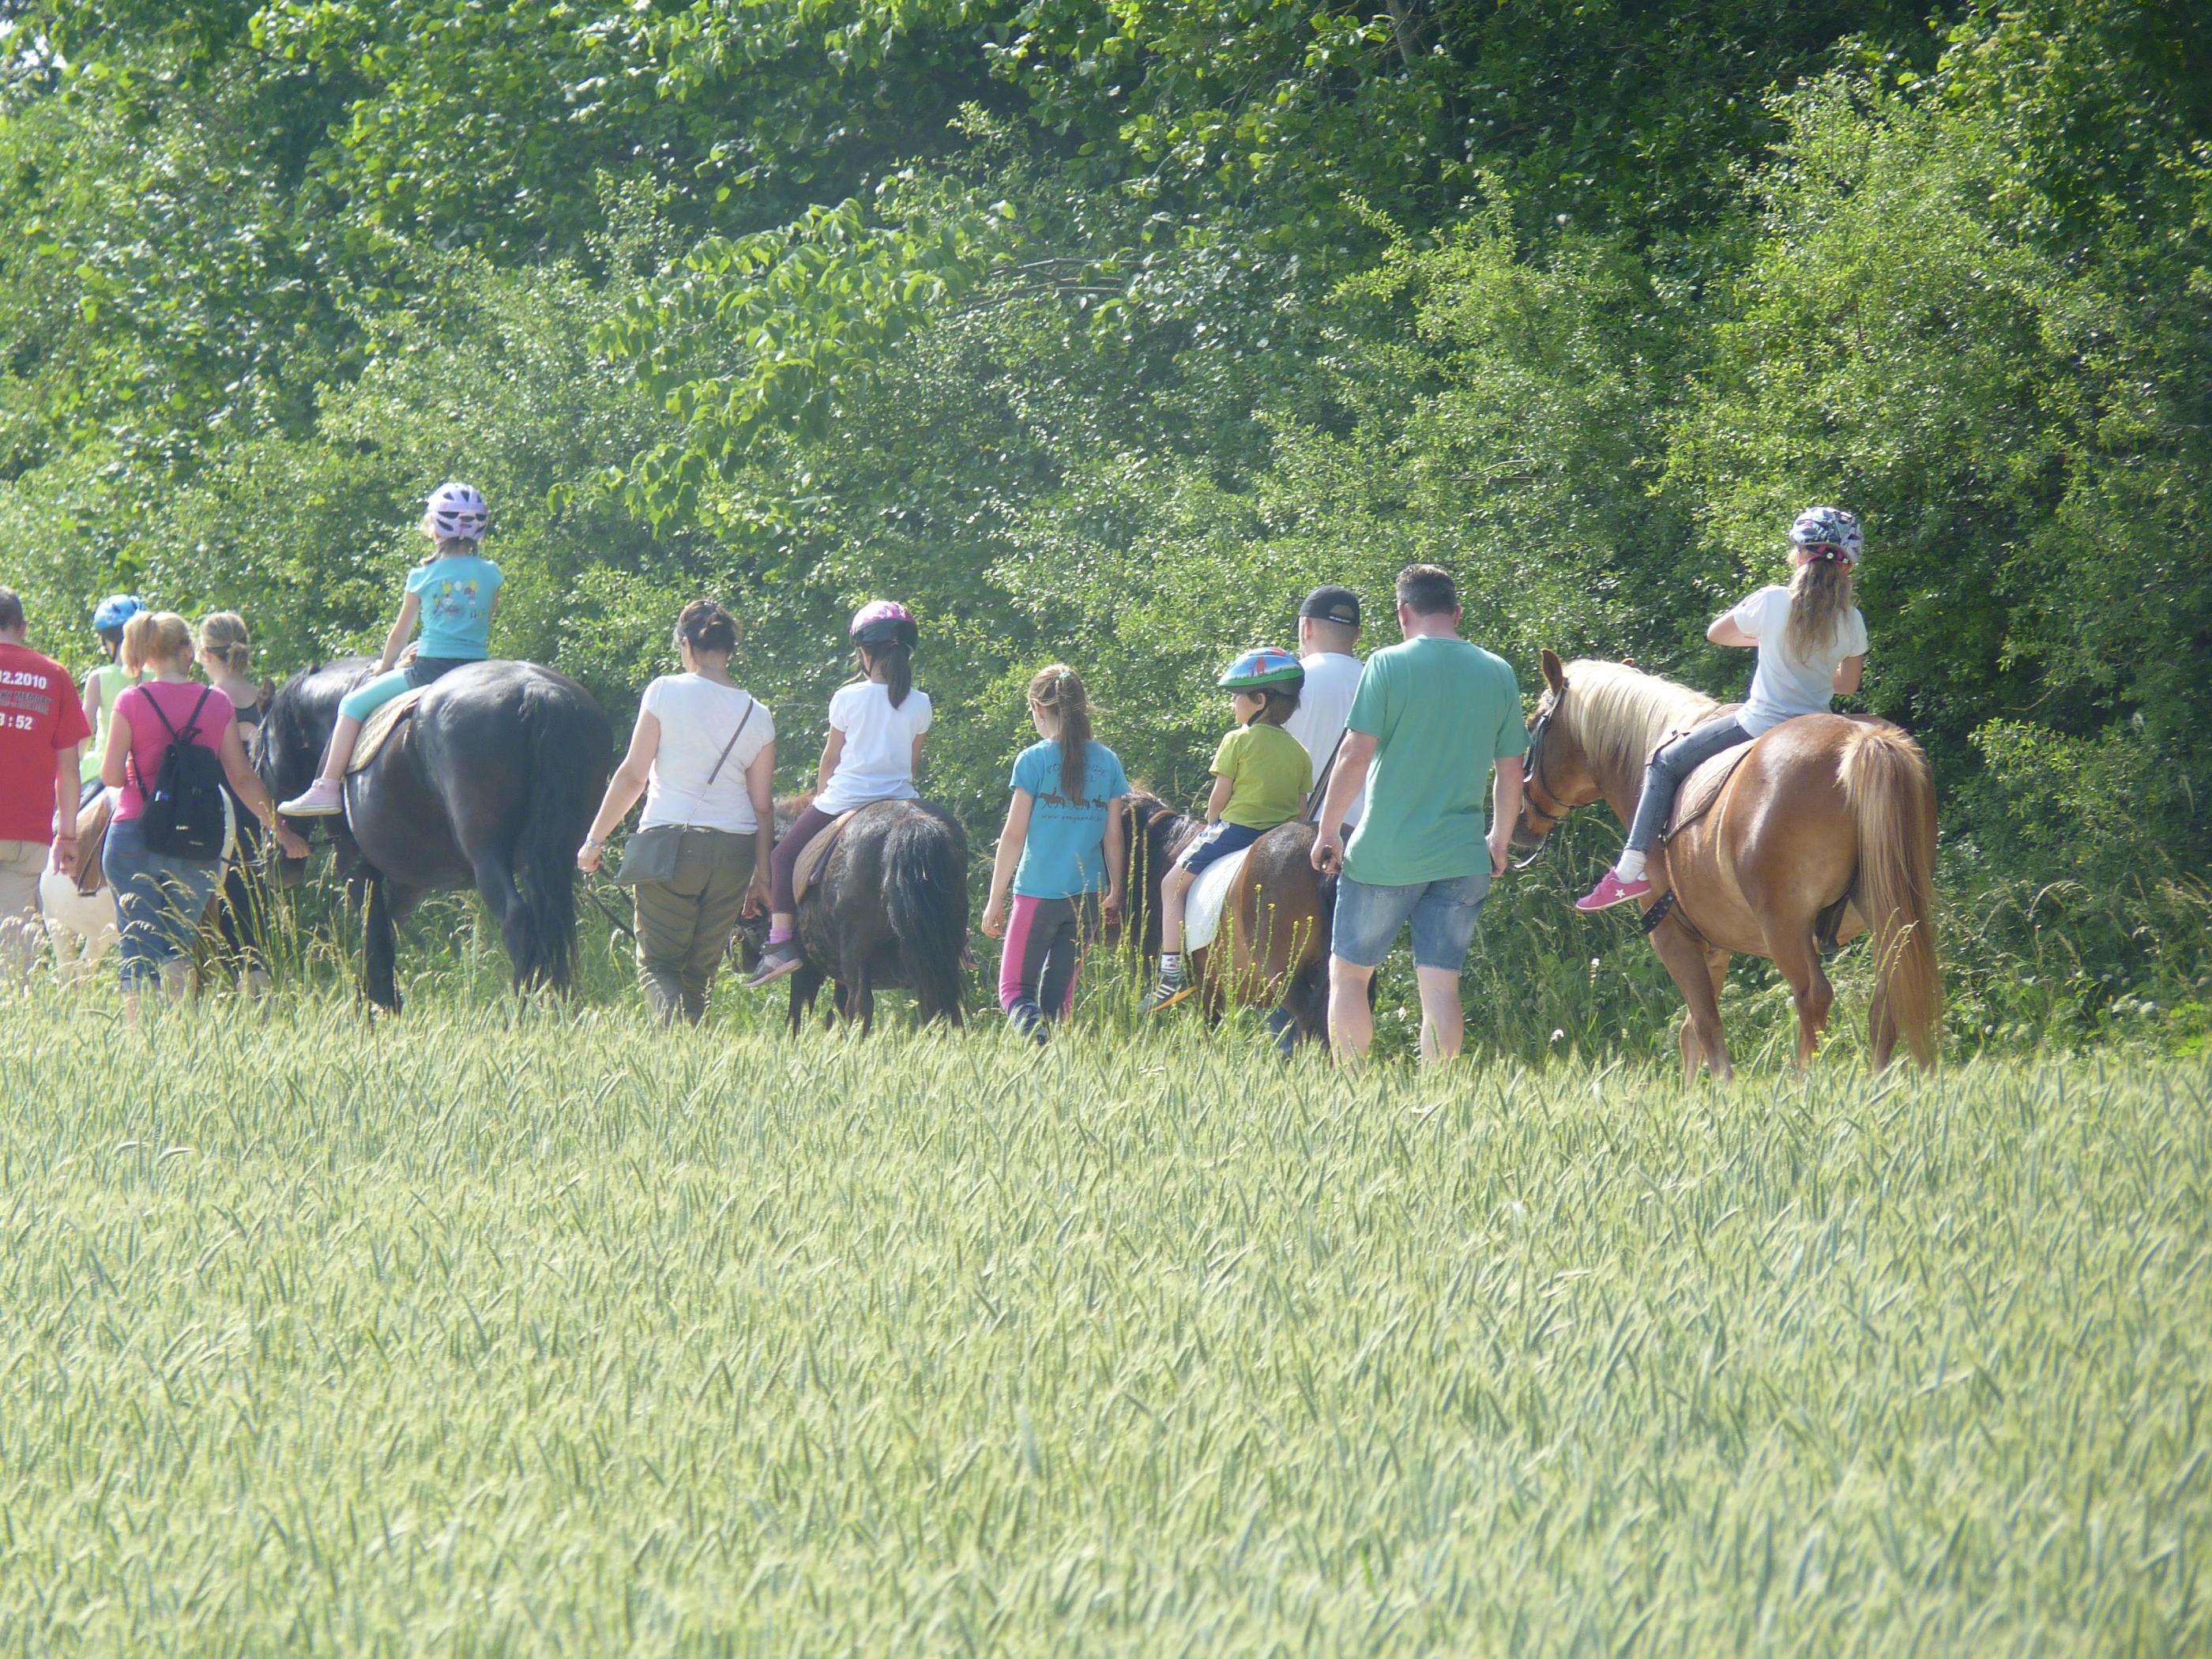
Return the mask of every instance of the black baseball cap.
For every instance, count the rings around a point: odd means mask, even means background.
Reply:
[[[1362,620],[1358,598],[1348,587],[1334,585],[1324,585],[1313,590],[1301,604],[1298,613],[1301,618],[1310,617],[1357,628]]]

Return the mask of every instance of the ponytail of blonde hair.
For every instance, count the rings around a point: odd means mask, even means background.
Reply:
[[[199,628],[198,644],[201,653],[221,663],[230,674],[245,678],[251,661],[250,635],[243,619],[234,612],[216,612],[204,618]]]
[[[1064,664],[1054,663],[1040,671],[1030,681],[1027,694],[1029,701],[1053,717],[1060,754],[1060,793],[1071,799],[1081,800],[1087,774],[1088,746],[1092,738],[1091,708],[1084,684],[1073,670]]]
[[[119,659],[125,672],[135,679],[163,665],[189,662],[194,648],[191,630],[185,617],[173,612],[141,611],[131,617],[125,625]]]
[[[1835,641],[1843,618],[1853,602],[1854,580],[1851,566],[1841,557],[1814,556],[1797,566],[1790,586],[1790,604],[1784,644],[1788,655],[1802,662],[1810,662]]]

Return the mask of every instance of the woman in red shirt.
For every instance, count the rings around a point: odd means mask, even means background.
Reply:
[[[286,857],[305,857],[307,844],[278,821],[271,794],[248,763],[230,700],[216,689],[189,680],[195,646],[187,622],[177,614],[142,612],[126,623],[120,656],[125,671],[145,678],[118,696],[109,723],[101,781],[119,793],[104,852],[104,870],[117,897],[120,926],[120,977],[127,1015],[135,1018],[140,991],[156,978],[172,1000],[181,1000],[189,990],[189,956],[199,924],[222,873],[222,859],[192,860],[157,853],[147,847],[140,822],[146,807],[145,787],[155,778],[173,732],[193,732],[193,741],[215,751],[240,799],[269,827]]]

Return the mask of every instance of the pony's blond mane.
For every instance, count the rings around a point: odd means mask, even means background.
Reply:
[[[1653,747],[1667,732],[1696,722],[1719,706],[1715,698],[1620,663],[1581,659],[1565,668],[1574,728],[1599,777],[1639,777]]]

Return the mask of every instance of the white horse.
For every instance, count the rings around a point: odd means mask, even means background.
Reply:
[[[60,874],[50,855],[39,884],[40,914],[46,938],[54,952],[58,975],[66,987],[82,987],[91,980],[100,962],[119,943],[119,920],[114,892],[103,876],[94,891],[81,892],[75,878]],[[95,858],[108,826],[100,820],[113,801],[97,799],[79,816],[81,843]],[[220,902],[222,880],[237,850],[233,809],[225,797],[226,838],[224,870],[218,877],[215,902]]]
[[[39,884],[40,910],[46,938],[54,952],[58,975],[66,986],[79,987],[89,981],[100,961],[119,940],[118,911],[113,891],[105,882],[91,896],[80,893],[74,878],[60,874],[50,859]]]

